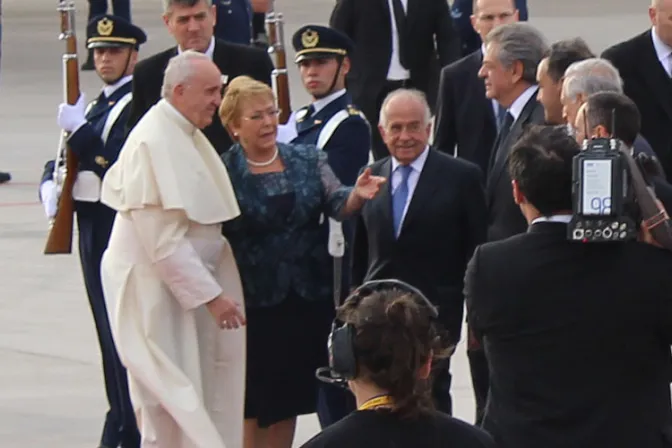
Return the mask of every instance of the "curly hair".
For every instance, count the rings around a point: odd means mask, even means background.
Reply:
[[[411,293],[396,288],[382,291],[377,291],[365,297],[348,299],[338,311],[338,316],[341,321],[353,325],[355,329],[354,349],[357,366],[357,379],[364,379],[389,392],[396,406],[390,411],[404,417],[414,417],[434,409],[430,392],[430,380],[419,378],[418,372],[430,359],[434,360],[450,357],[454,348],[448,344],[447,337],[426,305]]]

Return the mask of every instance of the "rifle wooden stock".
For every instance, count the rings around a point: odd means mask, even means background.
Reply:
[[[78,159],[66,143],[59,147],[54,169],[56,174],[60,168],[59,157],[65,157],[65,174],[59,198],[57,213],[52,221],[44,251],[44,254],[72,254],[72,248],[74,221],[74,202],[72,194],[78,168]],[[61,31],[60,40],[64,40],[66,44],[66,51],[63,57],[64,93],[66,102],[72,105],[76,103],[80,95],[79,78],[79,71],[77,55],[77,45],[74,20],[75,10],[73,2],[64,0],[59,3],[59,9],[61,20]],[[60,141],[66,142],[65,135]],[[55,174],[56,180],[59,175]]]
[[[277,106],[280,111],[279,120],[281,124],[286,124],[291,114],[291,109],[289,84],[285,46],[284,45],[284,26],[282,14],[275,12],[274,2],[270,1],[269,10],[266,16],[266,22],[269,41],[269,54],[273,56],[275,68],[272,74],[272,82]]]

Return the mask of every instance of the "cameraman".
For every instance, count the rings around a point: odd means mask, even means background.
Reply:
[[[490,448],[495,446],[490,436],[481,430],[433,409],[430,382],[430,372],[434,361],[450,355],[453,347],[446,347],[445,339],[436,323],[437,311],[429,300],[411,286],[396,280],[380,280],[366,283],[353,292],[337,312],[338,318],[344,325],[331,333],[330,342],[331,374],[347,383],[357,402],[358,410],[336,423],[328,427],[305,444],[301,448],[439,448],[448,447],[471,448]]]
[[[641,118],[638,108],[632,100],[622,93],[610,92],[599,92],[588,97],[578,110],[576,120],[573,124],[576,130],[576,140],[581,145],[586,138],[604,138],[612,136],[624,142],[626,146],[632,149],[632,154],[638,158],[645,173],[656,194],[667,210],[672,210],[672,186],[667,182],[662,166],[655,157],[649,157],[647,153],[642,153],[635,143],[640,132]]]
[[[483,425],[501,448],[630,448],[635,447],[660,448],[672,446],[666,435],[672,434],[672,417],[669,382],[671,371],[670,345],[672,336],[672,254],[652,245],[634,242],[584,244],[567,240],[567,225],[572,215],[572,163],[580,148],[564,127],[532,127],[516,144],[508,162],[514,197],[530,226],[527,232],[502,241],[484,244],[476,250],[467,270],[465,288],[469,321],[477,336],[482,340],[491,369],[491,389]]]

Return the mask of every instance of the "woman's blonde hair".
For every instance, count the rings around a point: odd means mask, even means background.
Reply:
[[[248,76],[238,76],[227,85],[225,93],[219,108],[219,116],[224,126],[228,129],[232,123],[236,123],[240,118],[242,106],[253,99],[265,96],[274,100],[274,94],[271,88],[266,84],[256,80]]]

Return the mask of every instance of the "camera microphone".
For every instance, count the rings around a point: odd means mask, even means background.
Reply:
[[[341,387],[348,390],[348,382],[345,378],[334,376],[331,368],[327,367],[321,367],[316,370],[315,375],[317,379],[323,382]]]

